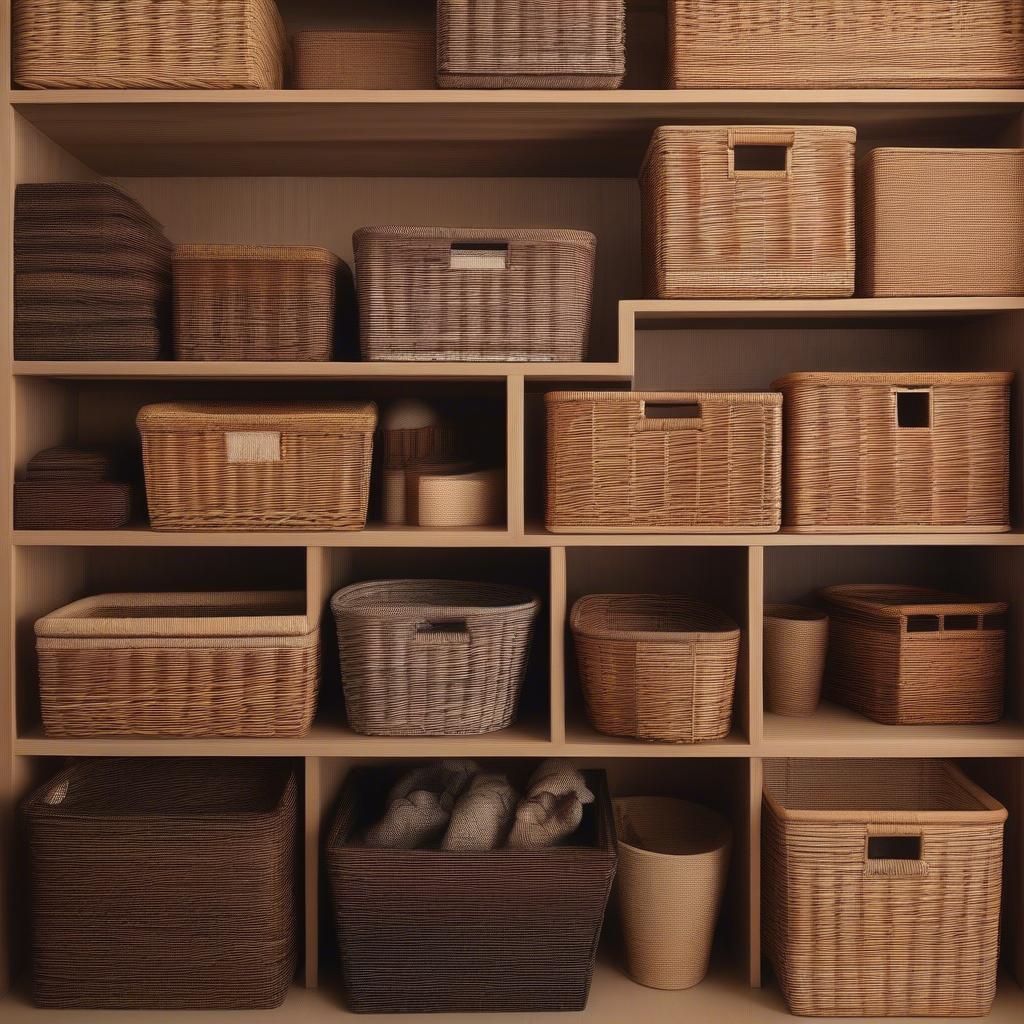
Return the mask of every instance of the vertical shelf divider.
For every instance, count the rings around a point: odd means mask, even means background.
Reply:
[[[761,919],[761,827],[763,772],[763,763],[761,758],[749,758],[749,816],[746,889],[748,896],[748,946],[747,953],[749,985],[753,988],[759,988],[762,984]]]
[[[523,537],[525,530],[525,377],[520,374],[509,374],[506,385],[506,468],[507,490],[507,530],[512,538]]]
[[[565,639],[567,608],[566,552],[564,547],[551,547],[550,552],[550,586],[549,590],[550,610],[550,739],[556,745],[564,744],[566,737],[566,721],[565,714],[566,698]]]
[[[311,989],[318,987],[319,947],[319,864],[320,820],[322,800],[320,786],[321,781],[320,758],[309,756],[304,759],[304,867],[303,874],[305,955],[304,960],[304,986]]]
[[[764,706],[763,691],[763,627],[764,605],[764,547],[751,545],[748,549],[747,567],[748,587],[747,614],[748,682],[748,738],[751,744],[760,743],[763,739]]]

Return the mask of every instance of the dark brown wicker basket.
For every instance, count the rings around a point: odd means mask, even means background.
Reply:
[[[31,795],[24,805],[30,854],[33,998],[38,1006],[60,1008],[218,1009],[280,1006],[292,981],[296,963],[297,927],[296,899],[297,785],[293,770],[277,762],[232,760],[127,759],[79,760]]]
[[[586,772],[587,782],[598,799],[584,809],[583,824],[565,846],[530,851],[504,848],[485,853],[455,853],[426,848],[406,851],[373,849],[355,843],[354,833],[381,813],[393,772],[359,767],[349,773],[326,845],[326,864],[332,891],[343,980],[349,1007],[356,1012],[509,1012],[578,1011],[586,1007],[597,944],[617,861],[615,832],[604,771]]]
[[[117,529],[128,524],[132,514],[132,486],[126,482],[112,481],[45,481],[23,480],[14,483],[14,528],[18,530],[50,530]]]

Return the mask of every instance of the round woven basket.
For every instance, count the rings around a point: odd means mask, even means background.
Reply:
[[[796,605],[774,604],[765,607],[764,631],[763,673],[767,708],[773,713],[790,716],[806,716],[815,713],[819,703],[828,645],[829,621],[827,614],[820,610]]]
[[[635,981],[652,988],[672,990],[690,988],[700,982],[707,972],[715,928],[726,883],[731,846],[731,825],[719,813],[697,804],[673,798],[636,796],[616,799],[614,809],[619,847],[619,857],[616,882],[629,972]]]

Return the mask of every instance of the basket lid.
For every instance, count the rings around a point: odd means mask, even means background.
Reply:
[[[782,395],[777,392],[669,392],[643,391],[553,391],[545,393],[545,402],[549,404],[570,403],[579,401],[620,402],[637,402],[691,404],[699,403],[748,404],[771,406],[780,406],[783,400]]]
[[[550,244],[555,243],[568,244],[585,247],[592,250],[596,248],[596,237],[592,232],[569,229],[484,227],[443,227],[383,225],[359,228],[353,235],[353,245],[357,252],[361,242],[412,239],[432,239],[444,241],[491,242],[515,241]]]
[[[236,244],[183,244],[174,247],[174,261],[179,262],[238,262],[242,261],[265,262],[312,263],[335,267],[341,263],[341,259],[327,248],[312,246],[244,245]]]
[[[823,371],[790,373],[774,381],[771,387],[782,390],[791,386],[810,386],[819,387],[842,386],[877,385],[901,387],[924,387],[937,386],[948,387],[1009,386],[1014,379],[1014,372],[938,372],[882,373],[836,372]]]
[[[578,598],[570,612],[570,625],[573,633],[596,638],[633,641],[663,639],[669,642],[682,642],[707,638],[720,639],[741,637],[739,626],[725,613],[705,603],[677,596],[648,594],[593,594]]]
[[[110,480],[116,478],[126,459],[125,454],[113,448],[98,447],[82,448],[71,446],[56,446],[37,453],[26,465],[26,477],[30,480],[55,480],[92,481]]]
[[[139,430],[200,428],[223,430],[235,429],[246,430],[261,428],[272,430],[290,429],[317,432],[324,430],[334,431],[340,428],[374,430],[377,418],[376,403],[354,401],[287,403],[229,403],[194,401],[174,403],[158,403],[141,407],[136,420]]]
[[[964,596],[929,588],[888,584],[855,584],[824,587],[819,592],[821,599],[840,607],[866,612],[888,618],[899,618],[909,615],[975,614],[982,615],[1006,613],[1009,606],[1006,602],[983,602]]]

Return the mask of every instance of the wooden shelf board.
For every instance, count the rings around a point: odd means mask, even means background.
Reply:
[[[696,744],[683,744],[640,741],[599,733],[583,720],[571,716],[566,724],[566,741],[559,751],[559,755],[575,757],[704,758],[723,757],[751,757],[754,753],[753,747],[735,727],[726,739]]]

